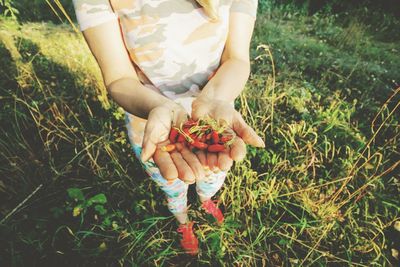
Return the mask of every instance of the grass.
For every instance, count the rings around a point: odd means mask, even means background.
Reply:
[[[0,19],[0,122],[2,126],[0,142],[0,209],[2,216],[0,228],[0,266],[49,265],[120,265],[135,266],[158,265],[319,266],[380,266],[398,263],[390,251],[398,244],[400,233],[393,229],[394,222],[400,220],[399,143],[399,76],[400,58],[398,51],[399,39],[381,38],[397,21],[386,21],[377,32],[359,16],[344,23],[340,16],[318,13],[312,16],[276,8],[258,16],[251,49],[252,73],[245,90],[236,103],[247,121],[266,137],[266,149],[249,148],[247,159],[233,167],[219,196],[227,222],[220,228],[201,212],[193,189],[188,193],[192,204],[190,215],[196,222],[196,232],[200,240],[201,252],[195,259],[183,255],[178,246],[175,222],[166,209],[163,194],[146,176],[135,159],[128,143],[121,110],[107,97],[98,68],[82,37],[67,26],[48,23],[18,23],[8,19]]]

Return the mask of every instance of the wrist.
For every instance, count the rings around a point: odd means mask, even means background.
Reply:
[[[170,99],[166,98],[162,100],[158,106],[160,106],[171,111],[181,111],[185,109],[179,104]]]
[[[148,94],[148,95],[145,100],[146,112],[147,113],[146,120],[150,113],[150,112],[157,108],[163,108],[166,112],[168,111],[175,112],[175,113],[182,108],[181,106],[172,100],[159,93],[155,91],[151,88],[145,85],[140,83],[136,88],[136,93],[139,94]]]
[[[136,79],[129,77],[125,77],[114,81],[107,86],[108,92],[113,99],[120,106],[130,113],[134,115],[142,118],[147,119],[150,112],[155,108],[159,106],[163,105],[167,103],[173,104],[173,101],[164,96],[158,92],[147,86],[143,84]]]
[[[233,104],[235,100],[236,97],[232,95],[223,94],[222,92],[218,92],[215,87],[207,87],[209,88],[204,87],[200,94],[197,97],[194,101],[200,102],[211,103],[226,103]]]
[[[181,122],[185,121],[189,118],[188,114],[186,110],[181,104],[177,103],[170,99],[166,98],[167,99],[163,101],[157,106],[152,109],[149,114],[153,112],[161,112],[164,114],[169,114],[170,118],[171,125],[180,125]]]
[[[223,106],[227,104],[232,105],[234,101],[229,101],[225,99],[213,98],[208,95],[201,95],[201,94],[193,101],[193,105],[195,106],[202,105],[206,105],[210,107],[217,106]]]
[[[209,84],[207,84],[201,91],[201,93],[196,97],[195,101],[198,100],[211,101],[220,99],[214,87]]]

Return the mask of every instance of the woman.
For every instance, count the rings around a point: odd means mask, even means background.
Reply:
[[[232,103],[243,89],[250,73],[249,47],[256,17],[257,0],[120,0],[73,0],[78,21],[88,44],[100,67],[106,87],[110,95],[126,112],[126,123],[130,140],[135,154],[141,161],[146,171],[165,193],[167,197],[169,210],[174,214],[180,224],[178,231],[182,233],[181,245],[187,253],[196,254],[198,249],[198,242],[192,230],[193,223],[188,220],[186,195],[189,184],[195,183],[204,210],[212,215],[221,223],[224,217],[211,199],[221,187],[233,161],[243,159],[246,153],[245,143],[263,148],[264,143],[251,127],[246,124],[240,114],[234,110]],[[176,126],[190,117],[196,119],[207,116],[227,121],[239,137],[229,149],[219,153],[192,152],[184,147],[172,153],[161,151],[160,147],[168,143],[168,135],[172,126]]]

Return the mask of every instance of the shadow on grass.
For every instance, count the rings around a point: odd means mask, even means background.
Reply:
[[[160,191],[151,183],[143,179],[146,175],[131,153],[128,145],[122,145],[115,142],[115,134],[125,130],[123,122],[115,119],[109,111],[104,110],[91,89],[80,86],[75,73],[42,54],[39,47],[27,38],[15,37],[15,44],[20,56],[18,63],[14,61],[5,45],[0,43],[0,65],[2,69],[0,76],[1,95],[0,120],[2,127],[1,133],[0,176],[4,178],[0,184],[1,196],[1,212],[4,217],[40,185],[44,186],[0,226],[0,233],[4,241],[0,246],[2,265],[8,266],[61,264],[67,266],[79,264],[103,264],[123,257],[123,247],[129,240],[117,242],[120,231],[110,224],[117,224],[129,229],[130,224],[153,216],[152,211],[162,216],[169,216],[167,209],[162,204],[164,198]],[[92,208],[88,208],[76,217],[72,217],[72,210],[78,203],[67,195],[67,188],[82,188],[85,198],[102,192],[107,196],[106,214],[100,214]],[[109,248],[105,251],[99,250],[99,244],[106,240]],[[156,205],[151,207],[149,199],[154,197]],[[135,207],[139,202],[142,208]],[[98,229],[92,229],[97,225]]]

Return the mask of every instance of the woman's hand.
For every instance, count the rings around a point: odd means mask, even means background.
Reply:
[[[234,130],[237,135],[237,137],[231,147],[226,149],[218,154],[212,153],[198,152],[197,155],[203,166],[208,166],[212,171],[229,170],[233,162],[242,160],[246,154],[246,144],[247,144],[257,147],[265,147],[264,141],[257,134],[244,120],[240,114],[234,109],[233,105],[228,102],[219,100],[215,100],[202,96],[200,96],[192,102],[192,118],[196,120],[205,116],[209,116],[217,120],[223,120],[227,122],[230,127]]]
[[[163,177],[168,180],[172,180],[179,178],[185,182],[190,184],[195,182],[196,179],[204,179],[204,170],[198,158],[190,150],[179,147],[174,152],[167,152],[162,150],[161,148],[169,143],[169,134],[172,126],[177,126],[188,119],[188,115],[186,111],[182,106],[171,101],[157,107],[151,110],[148,116],[148,120],[146,124],[142,148],[141,160],[144,162],[153,156],[154,161],[159,168]]]

